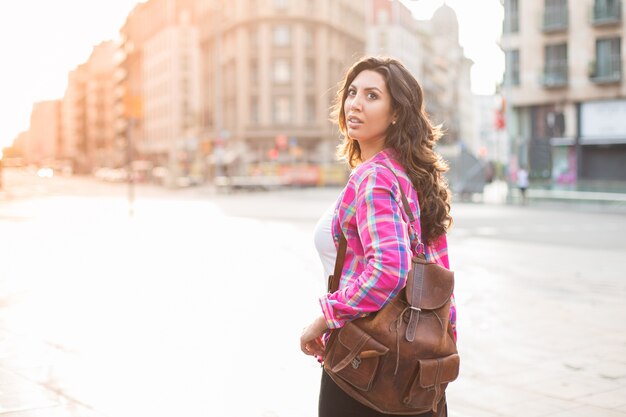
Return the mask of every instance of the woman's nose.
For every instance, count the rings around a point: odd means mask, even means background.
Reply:
[[[353,110],[361,110],[361,101],[358,95],[353,97],[350,103],[350,109]]]

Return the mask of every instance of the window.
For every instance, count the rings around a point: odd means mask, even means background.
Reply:
[[[307,59],[305,62],[305,72],[304,76],[306,85],[313,85],[315,81],[315,60],[313,59]]]
[[[182,122],[181,123],[181,131],[186,131],[190,126],[190,113],[189,102],[185,99],[184,99],[181,104],[181,114],[180,114]]]
[[[227,2],[222,2],[222,17],[227,17],[225,18],[232,17],[234,14],[234,6],[235,6],[234,2],[230,1],[225,1]]]
[[[519,54],[519,50],[510,50],[505,52],[505,80],[504,78],[505,85],[520,85],[520,69]]]
[[[289,97],[275,97],[273,104],[273,119],[274,123],[286,124],[291,122],[291,102]]]
[[[283,10],[287,8],[288,6],[289,1],[287,0],[274,0],[274,8],[278,10]]]
[[[290,43],[290,30],[289,26],[281,25],[279,26],[275,26],[273,30],[273,44],[276,46],[288,46]]]
[[[254,96],[251,98],[250,107],[250,123],[253,124],[258,124],[259,122],[259,102],[258,97]]]
[[[254,51],[259,45],[259,31],[257,26],[254,26],[249,29],[249,44],[252,50]]]
[[[310,96],[306,98],[305,107],[305,123],[308,124],[314,124],[316,121],[316,106],[315,97],[311,96]]]
[[[519,31],[519,0],[505,0],[504,7],[504,12],[503,33],[515,33]]]
[[[250,62],[250,80],[251,86],[252,88],[256,87],[259,83],[259,72],[258,63],[257,59],[251,59]]]
[[[314,31],[312,27],[306,27],[305,30],[305,46],[310,49],[309,50],[313,48],[314,46]]]
[[[543,31],[556,31],[566,29],[568,25],[568,15],[567,0],[545,0],[545,7],[543,25]]]
[[[273,72],[273,78],[274,82],[279,83],[287,83],[291,81],[291,69],[290,64],[288,59],[284,58],[279,58],[274,61]]]
[[[377,17],[377,23],[381,25],[388,25],[389,23],[389,15],[387,10],[381,8],[381,9],[378,10]]]
[[[387,47],[387,33],[385,29],[378,31],[378,47],[379,51],[385,51]]]
[[[187,95],[190,94],[189,83],[189,78],[188,78],[185,76],[184,75],[181,79],[181,92],[183,95]]]
[[[314,16],[317,11],[317,5],[316,0],[307,0],[306,9],[308,17],[309,16]]]
[[[258,12],[257,7],[258,9],[258,0],[248,0],[248,14],[252,16],[257,14]]]
[[[226,128],[233,129],[236,125],[237,121],[236,102],[234,98],[229,98],[224,100],[224,111],[223,116]]]
[[[222,76],[223,90],[226,95],[231,96],[233,95],[237,88],[236,69],[236,65],[234,60],[231,60],[222,66]]]
[[[543,81],[543,85],[547,87],[553,87],[566,85],[568,72],[567,63],[567,43],[560,44],[548,45],[545,48],[544,72]]]
[[[597,82],[608,82],[619,81],[621,78],[621,38],[607,38],[605,39],[598,39],[596,42],[596,56],[595,67],[592,71],[592,79]]]
[[[621,0],[595,0],[594,4],[593,13],[593,18],[594,24],[600,24],[617,23],[621,21]]]

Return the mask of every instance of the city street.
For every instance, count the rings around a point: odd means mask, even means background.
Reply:
[[[31,173],[6,169],[0,197],[0,417],[78,417],[199,416],[316,417],[320,366],[299,351],[299,337],[303,327],[320,312],[316,299],[325,291],[325,279],[313,242],[313,229],[319,216],[337,195],[340,189],[300,189],[270,192],[217,194],[207,187],[172,190],[143,184],[135,188],[134,217],[129,217],[127,186],[80,178],[38,178]],[[518,206],[453,203],[454,225],[449,236],[451,266],[455,273],[461,374],[448,388],[450,417],[536,416],[565,417],[626,417],[626,237],[626,215],[576,208],[570,205]]]

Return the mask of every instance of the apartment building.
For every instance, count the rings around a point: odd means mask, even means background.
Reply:
[[[30,123],[25,149],[25,153],[28,163],[39,164],[46,164],[55,160],[60,149],[62,137],[61,112],[61,104],[60,100],[51,100],[34,103],[31,114]]]
[[[505,14],[501,47],[505,53],[506,67],[503,89],[508,104],[507,127],[512,152],[510,166],[514,172],[519,165],[529,165],[532,180],[556,186],[607,187],[626,181],[626,100],[626,84],[623,77],[624,37],[624,16],[622,0],[504,0]]]
[[[429,55],[426,65],[428,69],[426,78],[432,77],[429,86],[430,101],[435,105],[431,112],[431,116],[434,122],[443,125],[445,132],[442,142],[448,145],[453,145],[461,141],[468,143],[474,143],[474,100],[471,88],[470,72],[473,61],[466,57],[459,41],[459,26],[456,14],[450,6],[445,4],[437,9],[428,23],[432,55]]]
[[[465,58],[458,42],[458,22],[452,9],[445,5],[433,18],[433,22],[417,22],[400,1],[374,0],[355,2],[344,0],[150,0],[136,6],[121,29],[121,43],[117,53],[116,92],[116,123],[118,139],[138,159],[150,160],[155,165],[167,166],[171,176],[193,176],[201,180],[221,175],[285,174],[277,171],[295,166],[323,166],[337,174],[335,152],[340,139],[336,127],[329,119],[329,110],[336,97],[337,87],[349,66],[366,53],[395,56],[402,60],[423,84],[428,112],[446,128],[448,142],[453,145],[473,132],[467,110],[472,108],[469,80],[470,61]]]
[[[427,44],[429,40],[426,30],[412,15],[410,10],[399,0],[368,0],[366,12],[366,51],[368,55],[381,56],[389,56],[400,60],[421,84],[424,80],[424,68],[426,60]]]
[[[93,168],[111,166],[116,164],[118,156],[115,140],[114,87],[114,74],[115,70],[114,55],[117,48],[113,41],[106,41],[95,46],[92,53],[86,63],[87,74],[84,81],[85,94],[84,101],[84,116],[85,152],[89,166]]]
[[[86,96],[85,81],[88,74],[85,64],[81,64],[73,70],[69,72],[66,90],[62,102],[62,140],[61,147],[58,158],[62,160],[71,162],[75,171],[79,173],[90,172],[86,156],[87,148],[85,130],[86,121],[85,116],[85,100]]]
[[[205,142],[213,155],[209,160],[216,168],[215,173],[223,170],[231,174],[247,174],[262,167],[265,163],[309,163],[326,164],[332,162],[339,139],[336,128],[329,120],[329,108],[335,99],[337,83],[341,80],[347,68],[365,53],[365,11],[362,3],[345,0],[315,0],[298,1],[276,0],[236,0],[225,2],[210,0],[202,2],[201,8],[202,104],[202,124]]]
[[[166,166],[178,174],[189,169],[188,161],[197,148],[200,107],[199,36],[195,0],[149,0],[134,7],[120,31],[121,41],[117,55],[116,96],[116,124],[118,140],[124,144],[125,152],[132,151],[132,158],[151,161],[154,165]]]
[[[82,173],[88,173],[99,167],[112,166],[118,164],[120,159],[115,132],[115,122],[114,75],[116,68],[114,62],[114,55],[117,47],[113,41],[104,41],[94,47],[87,61],[79,65],[68,74],[68,82],[64,96],[60,101],[61,134],[54,158],[68,165],[72,165],[75,172]]]
[[[470,82],[470,73],[472,61],[465,57],[463,49],[460,45],[458,36],[459,30],[458,22],[455,11],[446,4],[437,9],[429,21],[419,21],[414,19],[409,9],[400,0],[369,0],[367,12],[367,54],[390,56],[401,60],[421,84],[424,91],[426,107],[434,123],[443,125],[446,132],[443,142],[453,146],[462,141],[470,145],[472,149],[478,149],[477,140],[473,126],[473,99]]]

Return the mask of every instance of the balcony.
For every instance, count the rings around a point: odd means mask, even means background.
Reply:
[[[568,12],[567,8],[560,8],[554,9],[546,10],[543,17],[542,28],[544,33],[558,32],[567,30],[568,26]]]
[[[609,60],[604,60],[599,62],[593,61],[589,64],[589,79],[596,84],[612,84],[621,82],[622,76],[621,61],[618,59],[611,59]]]
[[[617,24],[622,21],[622,10],[621,1],[600,1],[596,0],[593,7],[592,22],[595,26],[600,26]]]
[[[508,34],[518,33],[519,31],[519,20],[517,16],[505,16],[504,20],[503,21],[503,26],[502,30],[503,34],[507,35]]]
[[[567,70],[547,70],[542,74],[540,82],[543,87],[548,88],[558,88],[567,86],[568,82],[568,77]]]

